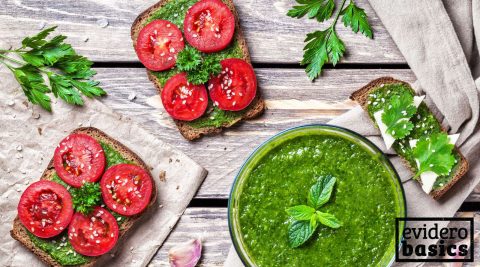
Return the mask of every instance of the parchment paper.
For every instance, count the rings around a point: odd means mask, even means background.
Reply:
[[[407,213],[409,217],[452,217],[480,180],[480,143],[479,118],[480,58],[478,49],[480,38],[480,1],[432,0],[428,1],[406,0],[369,0],[370,4],[401,51],[418,80],[413,86],[418,94],[427,94],[426,104],[432,109],[450,134],[461,133],[457,145],[470,164],[470,171],[446,193],[440,201],[436,201],[423,192],[418,182],[411,180],[412,173],[403,166],[397,156],[392,155],[391,160],[401,177],[407,201]],[[345,127],[364,135],[386,152],[385,146],[378,132],[366,113],[359,106],[330,122],[332,124]],[[232,248],[224,266],[230,267],[243,266]],[[446,222],[439,223],[439,227],[446,227]]]
[[[1,65],[0,70],[0,202],[0,266],[43,266],[44,264],[18,242],[11,237],[9,232],[12,228],[12,222],[17,214],[17,204],[22,192],[31,183],[38,180],[51,159],[56,145],[71,131],[79,127],[93,126],[103,131],[128,147],[136,153],[152,168],[151,172],[158,189],[158,201],[148,215],[129,236],[112,258],[110,253],[103,257],[108,261],[108,266],[145,266],[164,241],[182,214],[206,176],[207,171],[181,152],[160,140],[127,118],[115,114],[98,100],[87,100],[85,107],[74,107],[59,101],[52,106],[53,113],[46,112],[26,102],[23,93],[10,73]],[[159,176],[162,170],[166,172],[165,181],[160,181]]]

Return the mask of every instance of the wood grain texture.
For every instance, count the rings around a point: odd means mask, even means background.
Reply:
[[[152,260],[149,266],[169,266],[168,259],[168,250],[175,246],[183,243],[193,238],[203,237],[204,250],[202,254],[202,259],[198,266],[205,267],[223,266],[223,262],[228,254],[231,244],[230,234],[228,230],[227,213],[227,208],[188,208],[169,237]],[[475,217],[475,234],[480,232],[480,212],[459,212],[455,217]],[[475,248],[480,245],[480,238],[477,237],[475,241]],[[476,249],[474,258],[478,259],[480,255],[480,251]],[[477,266],[471,263],[463,266]],[[439,266],[437,265],[427,265],[424,266]]]
[[[130,38],[130,26],[138,14],[158,0],[137,0],[121,1],[111,0],[97,1],[93,0],[73,1],[1,0],[0,5],[0,36],[14,46],[18,45],[24,36],[34,34],[43,26],[59,25],[58,30],[69,37],[69,41],[82,54],[95,61],[120,62],[138,62],[137,58],[133,50]],[[306,33],[325,27],[329,22],[322,25],[313,20],[288,18],[286,14],[290,6],[294,4],[294,0],[234,0],[240,15],[241,23],[249,45],[254,63],[298,63],[302,57],[303,42]],[[374,30],[375,39],[371,40],[346,28],[340,22],[337,27],[338,33],[347,46],[346,56],[342,63],[405,63],[405,60],[366,0],[358,0],[358,5],[364,8],[369,17],[370,22]],[[103,27],[107,21],[109,26]]]
[[[198,198],[227,198],[231,184],[239,168],[243,162],[254,149],[269,137],[282,130],[303,124],[324,123],[352,108],[356,104],[348,99],[349,95],[372,79],[382,76],[389,75],[410,82],[414,81],[414,76],[410,70],[366,69],[351,70],[345,69],[327,70],[323,78],[312,84],[306,77],[301,69],[256,69],[259,85],[266,100],[268,108],[263,116],[257,119],[245,122],[219,135],[204,138],[194,142],[189,142],[182,138],[173,122],[164,110],[154,87],[147,79],[144,69],[106,68],[100,68],[96,77],[109,95],[101,101],[120,113],[128,116],[141,124],[161,139],[183,151],[208,170],[209,174],[197,195]],[[127,96],[131,93],[135,93],[137,97],[133,102],[129,101]]]

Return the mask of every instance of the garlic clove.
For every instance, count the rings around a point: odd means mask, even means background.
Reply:
[[[169,251],[169,261],[171,267],[192,267],[196,266],[201,256],[202,248],[202,242],[198,239],[193,239],[185,243],[172,248]]]

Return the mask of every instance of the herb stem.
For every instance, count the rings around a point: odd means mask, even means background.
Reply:
[[[346,2],[346,0],[343,0],[341,5],[338,11],[332,24],[331,28],[335,28],[337,22],[340,14],[343,9]]]
[[[0,57],[12,62],[14,62],[18,64],[22,65],[25,63],[18,60],[12,58],[4,55],[2,54],[0,54]]]

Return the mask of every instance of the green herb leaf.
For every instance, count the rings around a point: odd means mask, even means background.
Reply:
[[[74,209],[78,212],[80,212],[86,215],[93,211],[94,207],[99,205],[101,198],[101,192],[99,183],[87,183],[89,182],[83,184],[83,186],[79,188],[73,188],[70,192],[72,197],[73,205]]]
[[[180,71],[185,72],[191,71],[197,69],[200,65],[202,62],[202,57],[201,52],[194,48],[189,46],[188,46],[177,54],[177,57],[176,66]]]
[[[192,47],[187,46],[186,48],[178,53],[177,58],[176,67],[182,72],[186,72],[188,82],[196,85],[201,84],[205,84],[209,80],[212,75],[217,75],[221,72],[222,68],[220,62],[216,58],[212,57],[205,57],[201,52],[196,49]]]
[[[21,86],[28,100],[34,104],[37,104],[46,110],[51,111],[51,101],[48,93],[53,92],[54,96],[62,99],[70,104],[81,105],[84,103],[81,94],[90,97],[101,96],[107,93],[97,86],[99,83],[90,79],[97,73],[91,69],[93,63],[85,57],[76,54],[71,45],[64,42],[67,37],[62,35],[55,36],[49,40],[45,39],[55,30],[55,26],[42,31],[34,36],[24,38],[22,42],[22,48],[8,51],[17,54],[22,58],[24,62],[3,55],[0,60],[10,69]],[[47,74],[50,83],[50,89],[41,74]],[[18,67],[14,67],[6,63],[7,60],[23,66]]]
[[[310,239],[314,232],[315,232],[316,227],[312,227],[310,222],[308,221],[295,221],[289,225],[288,234],[288,242],[290,246],[290,247],[295,248],[300,246]]]
[[[419,168],[415,178],[425,172],[430,171],[434,172],[438,175],[448,175],[452,169],[455,163],[455,158],[452,153],[454,145],[449,143],[449,139],[447,133],[436,133],[428,137],[424,137],[420,138],[416,145],[413,149],[413,154],[416,159],[419,163]]]
[[[307,34],[305,41],[307,43],[304,49],[305,53],[301,65],[307,65],[306,70],[307,75],[312,81],[319,76],[325,63],[332,62],[333,65],[337,64],[343,55],[345,48],[344,44],[338,37],[333,27],[323,31],[317,31]]]
[[[316,216],[319,222],[322,224],[331,228],[338,228],[342,226],[341,222],[333,215],[328,213],[325,213],[318,211],[316,212]]]
[[[315,209],[311,207],[304,205],[301,205],[292,207],[286,209],[286,211],[289,216],[295,220],[299,221],[306,220],[310,220],[315,213]]]
[[[395,95],[391,97],[390,102],[383,110],[382,119],[383,123],[387,126],[386,132],[388,133],[396,139],[402,139],[406,137],[410,133],[414,126],[410,120],[413,116],[416,113],[417,109],[414,104],[413,96],[409,92],[405,92],[400,95]]]
[[[367,38],[373,39],[373,32],[371,26],[369,25],[367,16],[364,9],[357,7],[353,1],[350,1],[349,5],[340,13],[342,16],[342,20],[345,26],[350,26],[355,33],[359,31],[364,34]]]
[[[295,6],[290,10],[288,11],[287,15],[291,17],[297,18],[301,18],[307,15],[309,19],[316,18],[320,23],[328,19],[332,16],[334,8],[335,8],[335,4],[333,0],[297,0],[295,1],[301,5]]]
[[[336,181],[336,178],[330,175],[326,175],[321,177],[310,189],[308,194],[307,201],[308,205],[314,208],[314,209],[318,209],[322,206],[329,201]]]

